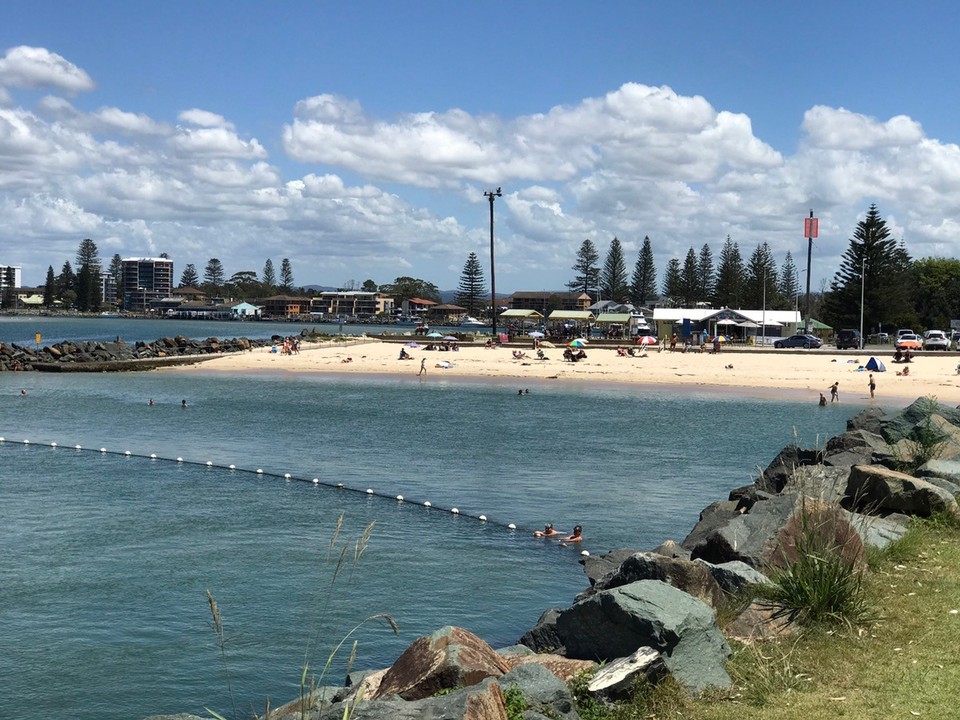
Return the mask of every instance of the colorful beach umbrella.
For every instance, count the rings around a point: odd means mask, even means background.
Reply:
[[[573,340],[568,343],[568,347],[575,348],[583,348],[587,346],[587,341],[583,339],[579,338]]]
[[[637,344],[642,346],[645,345],[652,345],[657,343],[657,340],[654,336],[647,335],[643,336],[640,336],[637,341]]]
[[[728,342],[728,338],[722,335],[717,335],[715,338],[716,341],[722,343]]]
[[[435,331],[432,331],[428,333],[427,332],[426,337],[435,338],[442,338],[443,334],[439,332]]]

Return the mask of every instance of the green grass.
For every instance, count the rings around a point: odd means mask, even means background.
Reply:
[[[815,720],[819,719],[872,720],[890,718],[949,720],[960,717],[955,689],[960,687],[960,665],[955,658],[960,642],[960,611],[960,593],[960,523],[954,516],[942,515],[931,519],[916,521],[898,549],[872,558],[870,571],[864,576],[863,589],[869,601],[882,615],[866,626],[814,625],[788,637],[751,645],[733,644],[734,653],[728,667],[735,686],[692,700],[677,694],[661,693],[658,705],[590,709],[584,720],[619,720],[626,718],[705,720]]]

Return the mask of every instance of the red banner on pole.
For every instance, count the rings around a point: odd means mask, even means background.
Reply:
[[[808,238],[818,238],[818,218],[806,218],[804,221],[804,235]]]

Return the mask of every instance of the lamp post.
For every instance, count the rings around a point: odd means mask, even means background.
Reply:
[[[765,331],[766,327],[765,320],[766,307],[765,303],[767,279],[767,269],[765,266],[764,271],[763,279],[762,302],[763,307],[762,314],[762,321],[763,325],[762,330],[762,339],[761,346],[765,346]]]
[[[808,333],[812,332],[812,320],[810,316],[810,288],[812,252],[813,240],[818,237],[818,218],[814,217],[813,210],[811,209],[808,217],[804,221],[804,228],[808,243],[807,272],[805,310],[805,331]]]
[[[497,336],[496,311],[495,273],[494,252],[494,203],[496,198],[502,196],[501,189],[499,186],[496,191],[485,191],[484,196],[488,198],[490,209],[490,254],[491,266],[490,270],[491,278],[491,321],[492,333],[495,341]]]

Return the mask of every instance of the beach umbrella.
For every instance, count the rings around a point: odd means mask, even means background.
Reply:
[[[568,343],[568,347],[575,348],[582,348],[587,345],[587,341],[583,339],[578,338],[573,340]]]
[[[449,341],[458,341],[459,339],[458,337],[450,335],[446,335],[448,336],[443,336],[442,340]]]
[[[728,338],[722,335],[717,335],[715,338],[716,341],[721,343],[728,342]]]
[[[415,348],[419,348],[421,347],[418,343],[414,342],[407,342],[405,347]]]
[[[441,338],[443,337],[442,333],[436,331],[432,331],[429,333],[427,333],[426,337],[435,338]]]
[[[538,331],[532,331],[528,333],[529,337],[536,338],[544,338],[545,336],[546,335],[542,332]]]
[[[644,336],[640,336],[637,341],[637,344],[642,346],[645,345],[652,345],[657,343],[657,339],[653,336],[648,335]]]

